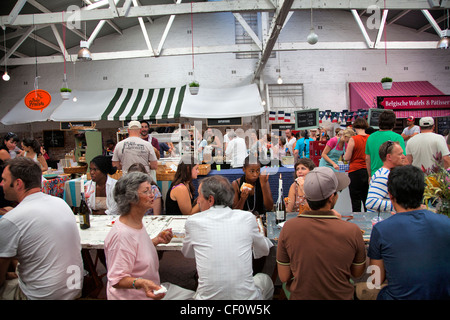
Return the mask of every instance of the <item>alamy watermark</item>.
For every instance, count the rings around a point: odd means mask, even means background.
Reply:
[[[375,29],[379,29],[381,25],[381,10],[379,6],[375,5],[372,5],[367,8],[366,12],[371,15],[367,18],[366,24],[367,28],[371,30]]]
[[[68,289],[73,290],[78,290],[82,288],[82,284],[83,278],[82,271],[80,267],[76,265],[71,265],[66,269],[66,273],[68,274],[68,277],[66,281],[66,285]]]
[[[66,27],[71,30],[76,29],[81,29],[81,8],[76,5],[70,5],[65,12],[68,17],[67,18]]]
[[[250,164],[256,164],[259,162],[262,166],[279,167],[281,163],[281,159],[284,154],[285,145],[279,145],[280,137],[285,136],[285,131],[281,131],[277,129],[272,130],[264,129],[250,129],[244,130],[240,128],[236,129],[231,129],[226,132],[236,136],[232,139],[242,138],[246,142],[247,148],[247,154],[250,160]],[[197,134],[196,140],[191,135],[190,130],[181,130],[180,135],[179,153],[181,150],[188,151],[192,150],[192,144],[195,140],[198,146],[203,139],[207,142],[208,146],[201,151],[203,155],[202,159],[204,163],[209,164],[215,163],[220,165],[224,163],[223,157],[226,152],[224,137],[220,129],[210,127],[203,131],[202,128],[202,121],[194,121],[194,127]],[[199,156],[194,154],[194,163],[200,163]],[[190,157],[184,157],[183,162],[189,165]],[[159,134],[155,132],[151,134],[157,139]],[[174,138],[171,142],[178,142],[178,138]],[[269,174],[276,174],[273,169]],[[232,151],[231,156],[236,156]],[[228,163],[232,159],[227,159]]]

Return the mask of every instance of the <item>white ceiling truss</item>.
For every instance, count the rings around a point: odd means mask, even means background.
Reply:
[[[381,38],[386,25],[392,24],[414,11],[421,11],[429,23],[417,29],[418,34],[431,28],[439,35],[443,34],[439,24],[447,19],[447,14],[435,19],[429,10],[439,10],[445,12],[450,8],[450,0],[401,0],[393,1],[371,0],[313,0],[259,0],[207,1],[185,2],[181,0],[159,1],[160,4],[143,4],[138,0],[83,0],[84,5],[77,13],[76,19],[82,23],[97,23],[91,34],[86,34],[75,28],[66,28],[80,40],[86,40],[90,46],[99,35],[104,25],[108,24],[116,32],[122,35],[122,30],[115,18],[137,21],[141,28],[147,48],[123,51],[101,52],[92,51],[92,60],[105,60],[187,55],[192,54],[192,47],[165,48],[164,45],[174,20],[179,15],[203,14],[223,12],[231,12],[254,41],[249,44],[238,44],[199,46],[194,48],[194,54],[236,53],[241,52],[260,52],[260,57],[255,69],[253,78],[258,79],[272,51],[273,50],[339,50],[414,49],[436,49],[436,41],[390,41],[385,43]],[[5,52],[0,62],[0,66],[4,65],[6,60],[8,66],[35,64],[62,63],[64,58],[68,61],[76,61],[76,54],[68,54],[56,25],[73,23],[73,16],[67,11],[57,11],[47,8],[44,3],[55,3],[41,0],[17,0],[9,15],[0,15],[0,27],[15,30],[7,33],[5,38],[1,32],[0,50]],[[300,10],[343,10],[351,12],[363,36],[363,41],[319,42],[313,46],[305,42],[278,43],[275,49],[279,34],[293,12]],[[382,8],[381,24],[375,39],[370,38],[361,17],[374,4]],[[57,53],[37,57],[21,52],[20,47],[27,38],[31,38],[52,49]],[[270,23],[262,25],[261,36],[257,35],[249,26],[240,14],[250,12],[259,12],[267,18],[269,13],[273,14]],[[157,45],[152,44],[147,33],[145,22],[153,23],[154,19],[163,16],[169,16],[167,24]],[[36,31],[50,26],[57,44],[36,35]],[[27,3],[40,12],[32,14],[20,14]],[[11,47],[5,49],[4,41],[18,38]],[[399,13],[387,20],[390,9]],[[76,2],[68,0],[66,7]]]

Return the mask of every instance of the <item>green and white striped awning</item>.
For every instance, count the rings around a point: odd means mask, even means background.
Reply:
[[[50,120],[57,121],[64,121],[135,120],[171,119],[183,117],[192,118],[222,118],[255,116],[264,113],[258,88],[256,84],[252,84],[233,88],[213,88],[201,87],[197,95],[191,95],[186,85],[180,87],[139,89],[131,88],[116,88],[104,90],[84,91],[72,91],[72,97],[77,97],[76,102],[72,99],[66,100],[60,104],[50,116]]]
[[[101,116],[101,120],[148,120],[174,118],[180,117],[180,112],[183,102],[186,89],[186,85],[181,87],[152,89],[130,89],[118,88],[114,96],[109,103],[106,109]]]

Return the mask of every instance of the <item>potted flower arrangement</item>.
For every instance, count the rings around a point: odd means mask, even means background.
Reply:
[[[71,91],[73,91],[69,88],[64,87],[60,89],[60,93],[63,100],[67,100],[69,99],[71,95]]]
[[[427,208],[430,201],[436,206],[436,212],[442,214],[446,215],[450,218],[450,171],[445,169],[442,164],[442,155],[439,151],[434,157],[436,164],[431,167],[430,169],[426,170],[422,167],[422,169],[426,174],[425,178],[425,182],[424,201]]]
[[[385,77],[381,79],[381,82],[383,89],[387,90],[391,89],[392,85],[392,78],[386,77]]]
[[[199,88],[199,83],[196,81],[191,81],[193,82],[189,83],[189,89],[191,94],[194,95],[198,94]]]

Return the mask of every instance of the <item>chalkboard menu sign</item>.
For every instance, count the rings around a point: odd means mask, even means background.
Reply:
[[[380,114],[385,110],[383,109],[377,109],[371,108],[370,110],[369,108],[368,118],[368,122],[369,126],[374,128],[375,129],[379,129],[379,118]]]
[[[309,110],[305,110],[297,111],[295,113],[295,129],[298,130],[304,130],[317,128],[319,125],[319,110],[317,109],[307,109]]]
[[[443,134],[446,129],[450,131],[450,116],[446,117],[437,117],[436,120],[437,127],[436,129],[438,134],[444,135]]]

